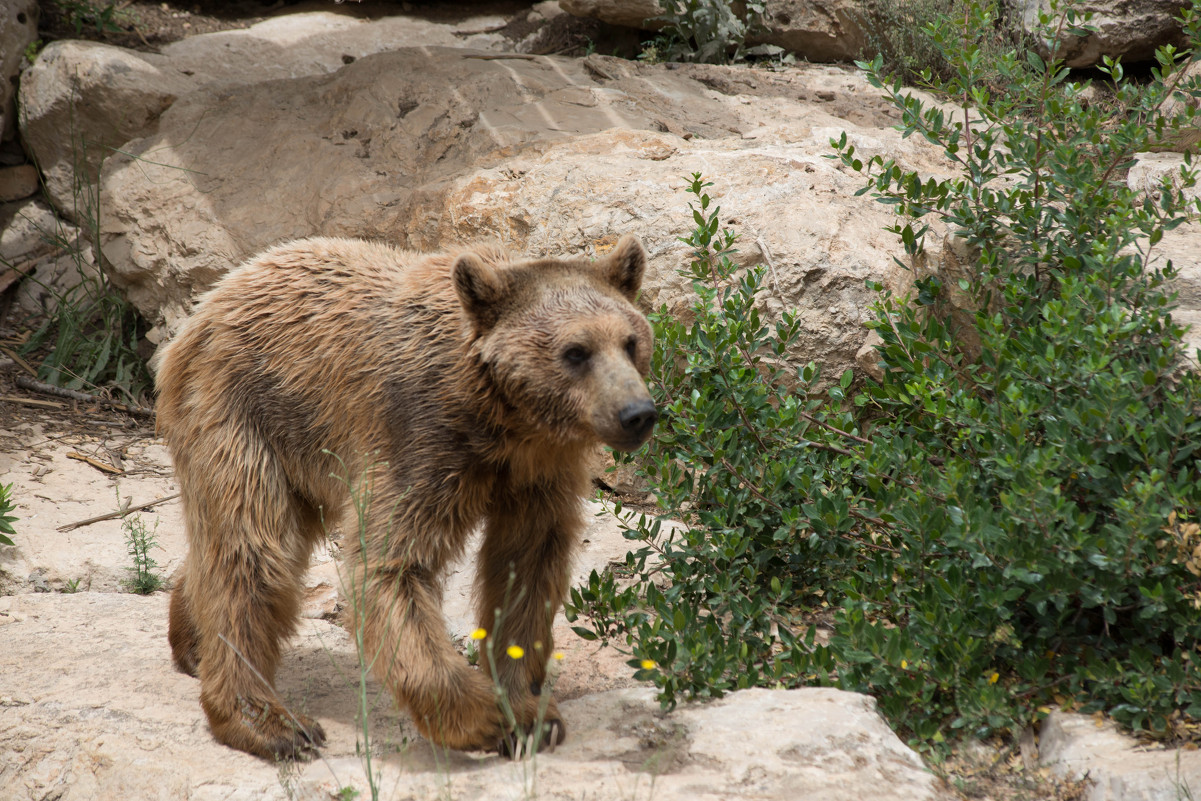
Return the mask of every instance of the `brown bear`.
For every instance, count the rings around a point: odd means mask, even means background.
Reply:
[[[583,526],[581,497],[590,486],[586,464],[598,441],[617,449],[635,449],[648,438],[657,414],[645,384],[652,345],[649,323],[633,304],[645,270],[646,254],[637,240],[627,235],[602,259],[511,260],[499,247],[483,247],[427,256],[375,243],[321,237],[277,246],[224,277],[163,351],[158,376],[158,427],[173,454],[190,547],[170,600],[169,640],[177,667],[201,679],[200,701],[218,741],[269,759],[305,755],[325,742],[321,725],[287,709],[272,687],[283,641],[296,630],[303,575],[314,546],[351,505],[354,477],[366,476],[371,502],[358,537],[356,520],[345,520],[344,573],[361,579],[352,601],[367,660],[425,737],[448,748],[505,750],[515,743],[493,685],[504,689],[522,732],[531,732],[542,703],[544,726],[535,746],[558,744],[566,733],[553,699],[541,698],[552,641],[551,623],[568,589],[569,565]],[[452,645],[441,609],[441,573],[482,523],[477,583],[479,622],[493,640],[496,668],[473,669]],[[521,660],[505,655],[510,644],[525,649]]]

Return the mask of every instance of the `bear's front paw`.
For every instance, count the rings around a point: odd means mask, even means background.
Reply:
[[[235,714],[227,716],[210,716],[210,724],[216,739],[232,747],[269,759],[310,759],[325,742],[326,736],[320,724],[308,716],[290,711],[276,701],[239,697]]]
[[[491,682],[476,670],[465,670],[457,691],[443,695],[418,696],[410,701],[410,708],[420,733],[432,742],[443,747],[462,751],[493,750],[506,731],[504,716],[497,704]],[[447,694],[455,700],[449,703],[445,699]]]
[[[521,759],[536,751],[546,751],[551,752],[564,741],[566,734],[566,726],[559,717],[546,719],[527,729],[521,729],[507,733],[500,741],[495,749],[500,755],[515,760]],[[540,737],[535,728],[541,732]]]

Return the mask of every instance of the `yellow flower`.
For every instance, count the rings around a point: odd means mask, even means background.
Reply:
[[[471,633],[470,638],[477,641],[484,639],[487,635],[487,631],[483,628],[477,628]]]
[[[990,684],[995,684],[999,679],[999,673],[994,671],[990,676],[988,680]]]
[[[656,667],[656,663],[652,660],[648,659],[641,660],[641,667],[645,670],[651,670]]]
[[[565,658],[565,654],[561,651],[557,651],[553,653],[553,658],[556,660],[562,660]]]
[[[507,648],[506,652],[511,659],[518,660],[524,656],[524,649],[517,645],[511,645]]]
[[[901,660],[900,666],[902,670],[903,670],[907,669],[908,665],[907,661],[905,660]]]

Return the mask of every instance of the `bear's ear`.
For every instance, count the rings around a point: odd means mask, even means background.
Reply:
[[[479,330],[483,331],[492,328],[499,318],[502,307],[502,301],[507,292],[507,283],[494,267],[486,263],[475,253],[467,252],[458,257],[452,268],[452,277],[456,292],[464,308]]]
[[[599,266],[603,276],[628,299],[632,302],[635,300],[645,272],[647,260],[646,254],[640,242],[635,236],[627,234],[622,237],[609,255]]]

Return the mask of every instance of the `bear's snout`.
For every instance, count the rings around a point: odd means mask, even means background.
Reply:
[[[622,405],[603,412],[599,410],[595,429],[601,440],[614,450],[625,451],[632,451],[640,447],[649,437],[658,416],[654,402],[643,392],[641,397],[627,398]]]
[[[627,435],[629,439],[640,444],[647,439],[658,417],[658,413],[653,402],[649,399],[641,399],[625,406],[619,413],[619,420],[623,433]]]

